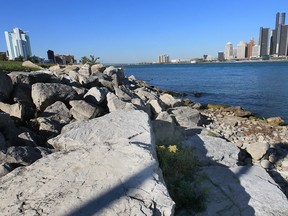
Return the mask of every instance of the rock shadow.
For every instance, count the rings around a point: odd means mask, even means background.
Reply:
[[[133,190],[137,190],[141,184],[145,182],[149,178],[151,178],[151,170],[152,168],[159,165],[152,164],[129,178],[126,181],[122,182],[98,196],[88,201],[80,206],[81,207],[76,208],[65,216],[89,216],[101,214],[101,211],[110,206],[114,202],[118,200],[125,195],[128,199],[134,199],[141,202],[141,203],[145,204],[143,200],[135,195],[134,196]],[[150,208],[155,216],[161,216],[161,213],[157,207],[155,201],[150,207]]]
[[[203,136],[196,134],[183,141],[184,146],[195,148],[195,154],[200,164],[200,172],[205,174],[206,177],[203,181],[201,187],[208,191],[207,209],[203,212],[198,213],[183,209],[176,214],[181,216],[188,215],[241,215],[250,216],[255,215],[255,211],[253,207],[249,205],[251,197],[240,182],[240,176],[245,174],[251,168],[248,166],[237,166],[237,161],[235,161],[235,165],[238,169],[234,170],[229,168],[226,164],[232,163],[224,154],[227,152],[224,152],[222,156],[218,155],[214,156],[208,152],[209,150],[205,148],[205,143],[208,140],[202,140]],[[221,146],[215,147],[221,153]],[[211,137],[210,140],[217,139],[221,139],[219,138]],[[238,154],[235,154],[235,158],[237,158]],[[219,144],[215,141],[215,145]]]

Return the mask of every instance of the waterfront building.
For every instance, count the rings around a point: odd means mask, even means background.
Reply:
[[[25,59],[26,59],[33,55],[32,54],[29,35],[18,28],[14,28],[13,31],[14,32],[8,32],[6,31],[4,32],[5,36],[8,53],[8,56],[9,60],[12,60],[20,56],[21,56]]]
[[[253,46],[255,46],[254,38],[251,38],[249,42],[247,44],[247,58],[251,58],[252,56],[252,52]]]
[[[259,37],[260,53],[260,57],[264,56],[269,55],[270,51],[269,46],[269,40],[270,30],[269,28],[265,28],[261,27],[260,30]]]
[[[169,63],[170,62],[169,55],[165,54],[166,55],[162,55],[158,56],[158,60],[157,63]]]
[[[242,41],[241,40],[237,46],[237,59],[245,59],[246,57],[246,52],[247,44],[244,42]]]
[[[224,56],[226,60],[230,60],[234,58],[233,53],[233,46],[231,42],[228,42],[225,47]]]
[[[287,53],[288,45],[288,25],[281,25],[281,30],[279,47],[278,56],[287,56],[288,52]]]
[[[276,50],[275,54],[278,54],[279,56],[279,52],[281,44],[281,30],[282,30],[281,26],[285,24],[285,13],[278,12],[276,15],[276,21],[275,25],[276,35]]]
[[[224,52],[220,51],[219,53],[218,51],[218,60],[221,61],[225,61],[225,59]]]
[[[55,63],[56,62],[55,59],[54,51],[50,50],[47,51],[47,56],[50,63]]]
[[[286,41],[287,38],[285,30],[286,30],[285,23],[285,18],[286,14],[281,12],[278,12],[276,15],[275,29],[271,31],[273,32],[272,33],[270,45],[270,54],[276,56],[282,56],[284,51],[285,50],[287,46],[285,41]],[[281,49],[281,54],[280,52]]]
[[[235,48],[233,48],[233,57],[236,58],[237,58],[237,47]]]
[[[73,55],[62,55],[56,54],[55,57],[55,62],[58,64],[72,64],[76,61],[75,60]]]
[[[252,48],[252,53],[251,57],[254,58],[259,58],[260,56],[260,45],[254,45]]]

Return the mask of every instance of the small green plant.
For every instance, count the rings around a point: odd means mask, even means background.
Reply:
[[[205,210],[207,195],[207,191],[198,187],[203,179],[203,175],[199,175],[199,168],[197,159],[194,157],[192,148],[183,148],[177,145],[164,146],[162,145],[157,147],[157,154],[159,162],[160,167],[162,170],[164,179],[171,197],[175,201],[176,205],[176,213],[182,209],[189,210],[195,212],[199,212]]]

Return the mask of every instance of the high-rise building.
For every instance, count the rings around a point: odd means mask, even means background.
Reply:
[[[288,54],[287,50],[288,48],[288,25],[286,25],[282,24],[280,30],[281,28],[280,40],[279,47],[278,56],[287,56]]]
[[[251,38],[249,42],[247,44],[247,58],[251,58],[252,56],[252,52],[253,46],[255,46],[254,38]]]
[[[50,63],[55,63],[56,62],[55,59],[54,51],[50,50],[47,51],[47,56]]]
[[[218,60],[221,61],[225,61],[224,52],[220,51],[218,53]]]
[[[6,31],[4,32],[5,36],[8,53],[9,60],[12,60],[20,56],[21,56],[25,59],[26,59],[32,55],[30,43],[30,39],[27,33],[23,32],[22,30],[18,28],[14,28],[13,31],[14,32],[8,32]]]
[[[237,59],[242,59],[246,58],[246,52],[247,44],[244,42],[242,41],[241,40],[237,46]]]
[[[169,63],[170,62],[169,57],[169,55],[165,55],[167,54],[158,56],[158,61],[156,62],[161,63]]]
[[[280,44],[281,36],[281,26],[285,24],[285,13],[281,13],[279,11],[276,15],[276,21],[275,25],[276,35],[276,53],[274,53],[279,55]]]
[[[269,33],[270,29],[269,28],[265,28],[261,27],[260,30],[259,37],[260,53],[260,57],[267,55],[269,55],[269,50],[270,52],[269,45],[269,39],[270,31]]]
[[[233,53],[233,46],[231,42],[228,42],[225,47],[224,56],[226,60],[230,60],[234,58]]]
[[[285,42],[286,38],[281,38],[286,34],[285,31],[282,35],[282,30],[285,30],[285,26],[283,29],[282,26],[285,25],[285,18],[286,14],[281,12],[278,12],[276,15],[275,29],[273,31],[272,29],[272,34],[270,46],[270,54],[276,56],[283,55],[279,53],[281,48],[282,51],[286,48],[283,47],[281,47],[286,45]],[[284,44],[282,43],[281,45],[281,41],[284,42]]]
[[[260,45],[254,45],[252,48],[252,56],[251,57],[255,58],[259,58],[260,54]]]

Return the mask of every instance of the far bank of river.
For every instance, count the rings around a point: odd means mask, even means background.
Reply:
[[[284,119],[287,124],[288,120],[288,62],[281,61],[273,62],[250,62],[195,64],[171,64],[135,65],[125,66],[125,72],[126,76],[133,75],[138,79],[146,81],[150,85],[156,86],[162,89],[166,89],[172,91],[186,93],[188,98],[195,102],[199,102],[205,104],[210,103],[225,104],[235,106],[240,106],[247,110],[251,111],[256,115],[266,117],[279,116]],[[194,97],[199,95],[194,93],[201,93],[200,97]]]

